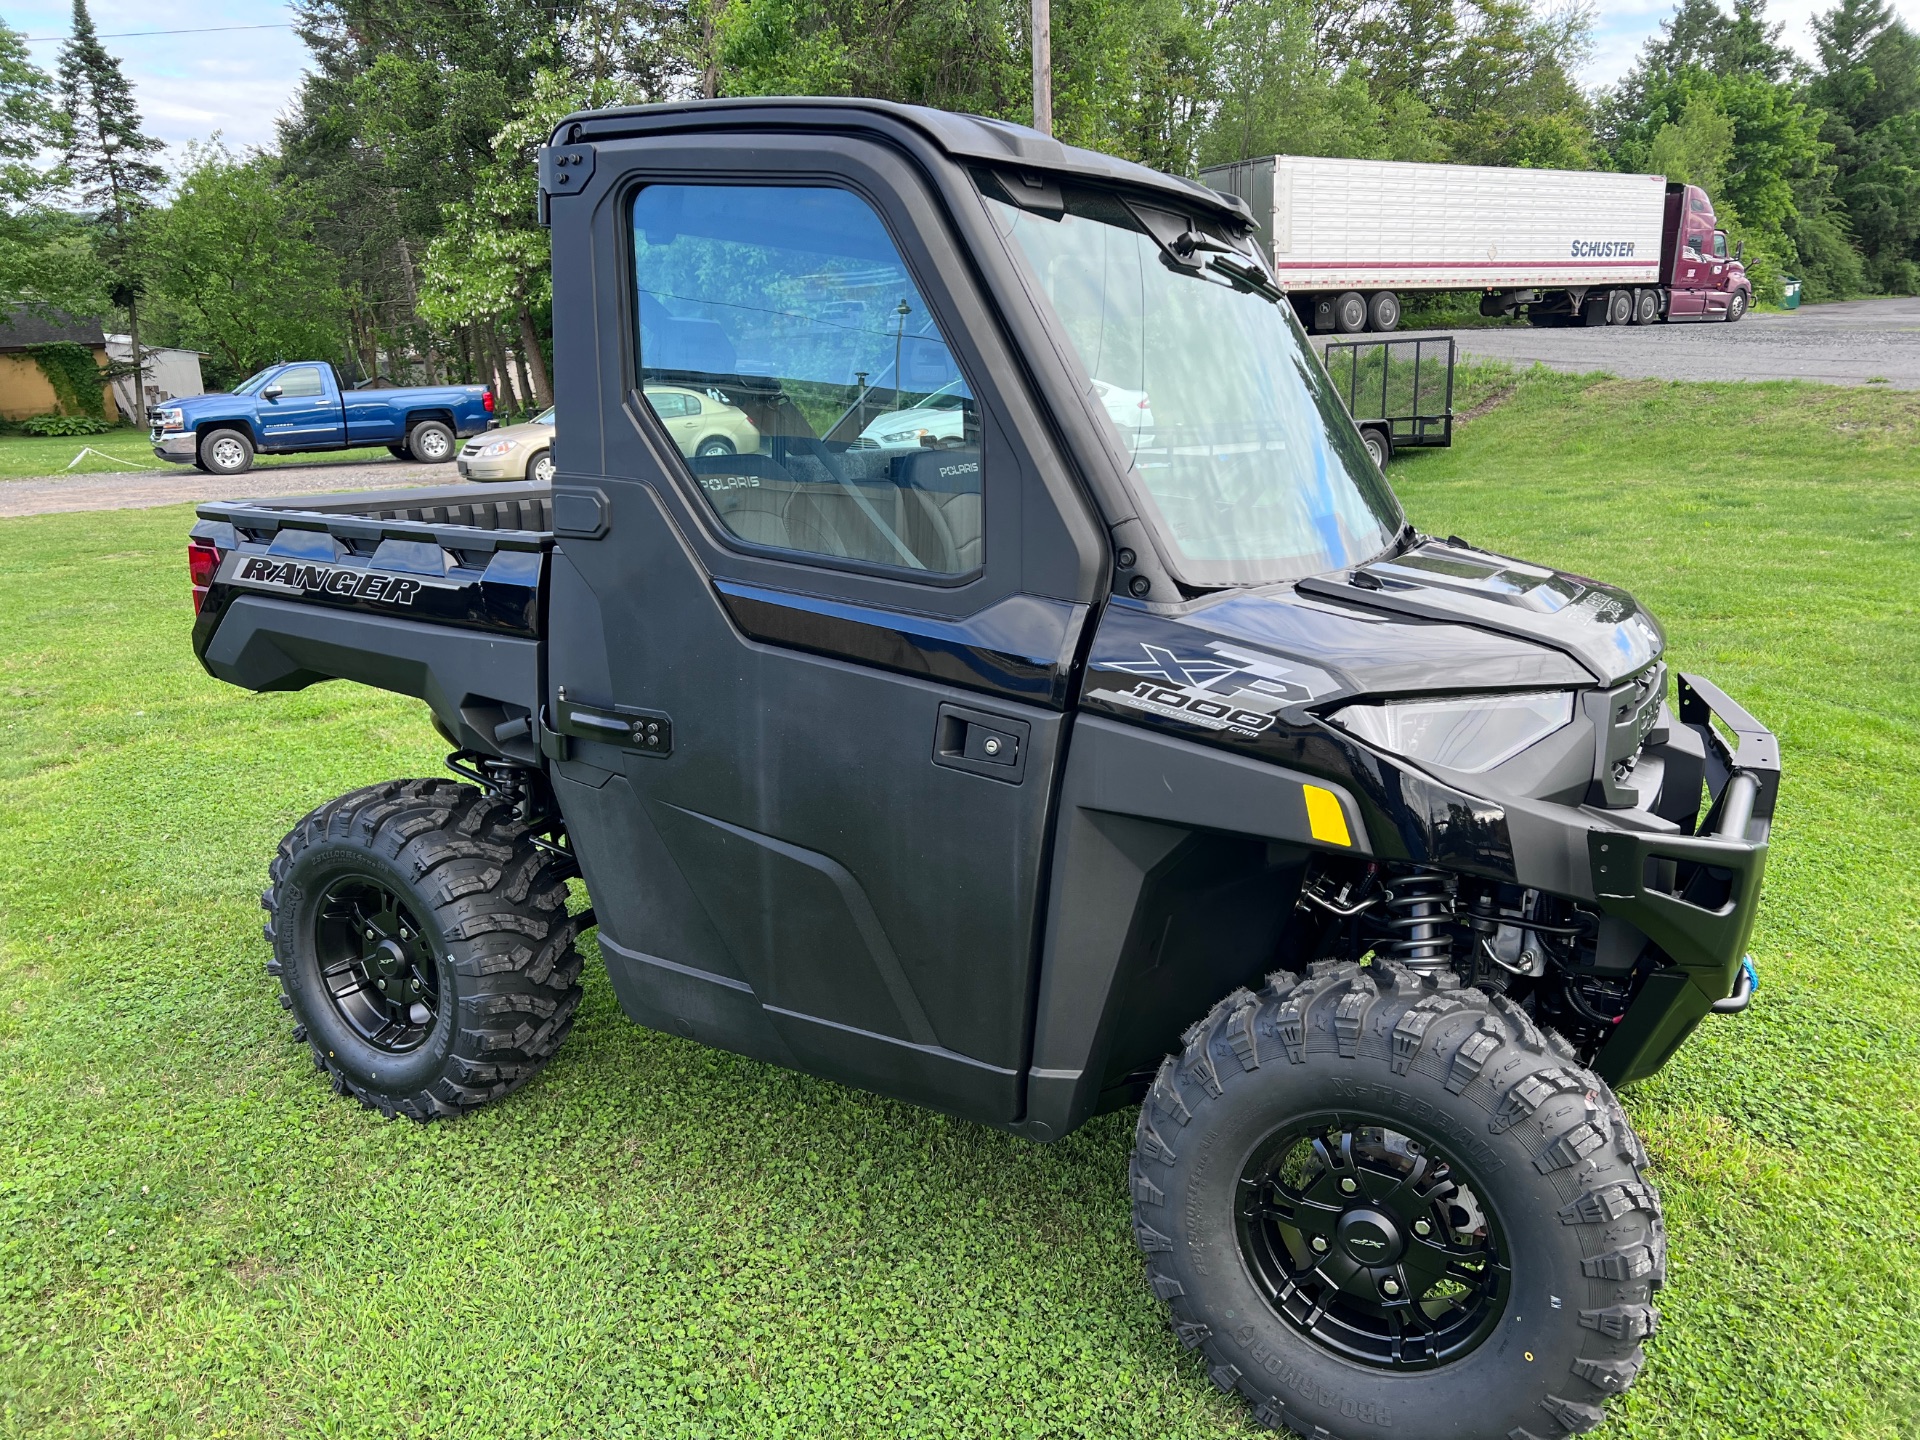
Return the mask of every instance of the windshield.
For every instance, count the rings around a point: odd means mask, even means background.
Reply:
[[[554,426],[554,417],[555,411],[554,407],[550,407],[534,417],[530,423],[547,426]]]
[[[1284,300],[1269,297],[1213,266],[1198,272],[1176,265],[1112,196],[1069,190],[1066,211],[1056,219],[989,198],[989,207],[1030,268],[1037,292],[1049,302],[1088,375],[1090,397],[1114,426],[1143,518],[1154,525],[1180,578],[1198,585],[1258,584],[1301,577],[1361,562],[1383,551],[1404,524],[1397,501],[1373,465]]]
[[[279,366],[273,366],[256,373],[235,387],[231,393],[238,395],[252,395],[263,385],[269,376],[278,370]]]

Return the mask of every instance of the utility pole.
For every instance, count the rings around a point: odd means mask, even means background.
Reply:
[[[1050,18],[1050,0],[1032,0],[1031,21],[1033,111],[1033,128],[1043,134],[1051,136],[1053,132],[1052,80]]]

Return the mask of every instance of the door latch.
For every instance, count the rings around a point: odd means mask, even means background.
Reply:
[[[646,755],[663,758],[671,754],[673,747],[673,724],[666,713],[625,706],[601,707],[584,705],[569,699],[563,686],[558,692],[554,728],[559,734],[623,747]]]
[[[934,763],[1016,785],[1023,780],[1030,734],[1029,722],[943,702],[938,711],[933,757]]]

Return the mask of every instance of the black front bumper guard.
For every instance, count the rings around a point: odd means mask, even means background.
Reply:
[[[1673,962],[1650,975],[1595,1061],[1600,1074],[1617,1086],[1655,1073],[1707,1013],[1744,1010],[1757,982],[1745,950],[1756,918],[1780,771],[1778,742],[1772,733],[1714,685],[1697,676],[1681,675],[1678,682],[1678,721],[1701,736],[1706,755],[1706,784],[1713,801],[1692,835],[1595,828],[1587,834],[1593,889],[1601,909],[1637,927]],[[1732,734],[1731,748],[1719,727]]]

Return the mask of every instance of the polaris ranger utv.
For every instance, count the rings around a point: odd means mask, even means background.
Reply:
[[[576,937],[587,924],[634,1021],[1049,1142],[1106,1109],[1140,1106],[1129,1184],[1149,1284],[1219,1387],[1244,1395],[1260,1421],[1311,1436],[1550,1437],[1590,1429],[1641,1367],[1666,1251],[1646,1158],[1610,1088],[1655,1072],[1710,1011],[1740,1009],[1779,767],[1773,737],[1705,679],[1667,676],[1660,627],[1620,589],[1415,532],[1360,442],[1232,197],[998,123],[860,100],[746,100],[576,115],[541,156],[541,206],[552,232],[559,396],[553,483],[203,506],[192,540],[197,652],[213,676],[262,692],[344,677],[425,699],[461,777],[381,783],[320,805],[285,838],[264,899],[280,1000],[334,1088],[390,1115],[454,1116],[524,1085],[562,1043],[581,993]],[[745,413],[759,445],[689,457],[672,427],[705,402]],[[579,876],[594,908],[569,916],[566,882]]]

